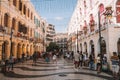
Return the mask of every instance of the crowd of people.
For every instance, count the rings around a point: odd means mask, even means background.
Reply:
[[[40,53],[35,51],[32,56],[27,55],[29,54],[25,55],[25,53],[22,54],[21,61],[22,63],[28,59],[32,59],[33,61],[33,65],[36,65],[36,63],[39,58],[43,58],[44,59],[46,63],[53,62],[54,64],[58,64],[57,63],[58,58],[63,57],[65,60],[70,61],[70,60],[74,62],[75,68],[74,66],[75,70],[76,71],[77,71],[82,68],[85,67],[83,68],[87,67],[91,70],[96,70],[98,74],[102,71],[100,70],[108,71],[108,62],[106,54],[100,55],[102,54],[98,54],[96,58],[95,59],[95,55],[93,54],[88,55],[87,53],[83,52],[84,53],[77,51],[76,52],[70,51],[66,51],[65,53],[61,53],[56,51],[50,52],[46,52]],[[112,58],[110,58],[112,67],[113,77],[117,80],[118,76],[119,74],[120,76],[120,55],[116,55],[118,54],[115,52],[113,52],[113,56],[110,57]],[[4,69],[2,70],[6,71],[8,68],[8,72],[10,70],[12,70],[14,69],[15,60],[13,54],[9,59],[5,61]]]
[[[98,53],[97,58],[94,58],[96,57],[92,54],[91,53],[88,57],[88,54],[84,53],[82,55],[82,52],[77,51],[74,56],[74,58],[75,70],[77,71],[84,66],[85,67],[89,67],[90,70],[96,70],[98,74],[102,71],[108,71],[109,70],[108,61],[107,63],[107,58],[106,54],[101,54],[103,55],[99,54]],[[120,55],[116,55],[118,54],[115,52],[113,52],[113,56],[111,56],[110,61],[111,59],[112,66],[113,78],[114,76],[115,80],[119,80],[120,78],[119,79],[120,75]]]

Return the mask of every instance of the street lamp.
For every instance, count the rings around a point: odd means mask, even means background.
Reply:
[[[103,56],[102,51],[103,53],[102,49],[102,45],[101,47],[102,42],[101,44],[102,40],[101,33],[101,28],[100,15],[100,9],[98,12],[98,20],[99,32],[99,38],[100,48],[101,60],[101,69],[102,67]],[[112,12],[112,8],[113,7],[109,6],[107,8],[106,6],[105,12],[103,14],[106,18],[110,19],[112,16],[113,10]]]
[[[43,53],[44,51],[44,36],[43,38]]]
[[[13,54],[12,51],[12,40],[13,32],[13,28],[11,28],[10,40],[11,45],[10,50],[10,56],[11,58]]]
[[[78,29],[77,32],[77,51],[79,51],[78,42]]]
[[[99,32],[99,38],[100,50],[100,55],[101,55],[100,59],[101,57],[100,61],[101,65],[101,69],[102,69],[102,65],[103,57],[101,45],[101,39],[102,41],[101,34],[101,29],[100,16],[100,11],[98,11],[98,20]]]
[[[5,29],[4,27],[2,31],[3,31],[3,39],[2,52],[2,60],[6,59],[5,58],[5,43],[4,39],[6,30]]]

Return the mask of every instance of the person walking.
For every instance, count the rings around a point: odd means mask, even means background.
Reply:
[[[89,66],[91,70],[95,67],[93,67],[94,61],[94,59],[92,54],[90,54],[89,59]]]
[[[22,58],[22,63],[24,63],[25,57],[25,53],[23,51]]]
[[[84,54],[83,56],[82,51],[79,56],[79,67],[82,68],[83,64]]]
[[[79,51],[77,51],[74,55],[74,60],[75,70],[78,71],[79,67]]]
[[[57,58],[56,54],[53,54],[53,63],[56,63],[57,65]]]
[[[50,61],[50,57],[48,52],[45,59],[45,60],[48,64]]]
[[[14,55],[10,56],[9,62],[8,71],[11,69],[13,72],[14,64],[14,56],[12,56]]]
[[[98,54],[97,59],[97,73],[98,73],[102,72],[100,71],[101,67],[100,55],[101,54]]]
[[[33,65],[36,65],[37,57],[37,55],[36,50],[33,55]]]

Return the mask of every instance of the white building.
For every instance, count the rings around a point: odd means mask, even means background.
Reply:
[[[54,41],[55,31],[55,26],[52,24],[48,24],[48,26],[46,28],[46,45],[48,46],[50,42],[53,42]]]
[[[95,57],[96,58],[98,53],[100,53],[100,45],[99,26],[99,22],[100,20],[101,31],[100,29],[101,35],[101,53],[107,55],[107,58],[110,65],[110,57],[111,57],[113,52],[116,52],[120,54],[120,0],[78,0],[75,10],[72,16],[68,27],[69,47],[68,49],[71,50],[75,51],[77,50],[77,46],[78,44],[78,49],[83,53],[87,53],[88,55],[93,54]],[[78,34],[78,38],[77,36],[76,34]],[[99,16],[101,17],[98,17]]]

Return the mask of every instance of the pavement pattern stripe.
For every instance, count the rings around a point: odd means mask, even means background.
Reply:
[[[67,64],[61,61],[61,60],[56,64],[51,63],[47,64],[47,63],[43,61],[45,60],[40,61],[40,59],[35,66],[32,65],[32,61],[28,61],[24,63],[17,65],[15,65],[15,67],[14,72],[10,71],[6,73],[5,73],[3,78],[13,78],[8,80],[11,80],[15,78],[15,80],[19,79],[17,78],[21,79],[25,79],[26,77],[26,80],[35,80],[32,78],[37,78],[45,80],[54,80],[55,76],[59,76],[59,79],[61,74],[62,75],[66,75],[63,77],[66,77],[69,79],[64,78],[66,79],[61,79],[64,80],[85,80],[83,79],[82,79],[83,77],[82,78],[78,79],[70,79],[67,76],[82,76],[97,78],[100,80],[100,79],[103,80],[103,79],[106,80],[113,80],[112,77],[113,76],[101,74],[99,75],[95,73],[97,72],[93,71],[90,71],[90,70],[86,68],[85,70],[85,68],[79,71],[78,72],[74,71],[72,62],[71,64]],[[49,78],[50,76],[54,78],[48,79],[46,78]],[[46,73],[44,72],[44,75],[42,71],[47,71]],[[32,72],[34,75],[28,73]],[[41,72],[41,74],[37,73],[35,72]],[[29,74],[27,75],[28,74],[23,74],[25,72]],[[48,69],[52,67],[54,69]],[[43,67],[45,68],[40,68]],[[55,68],[58,67],[57,69]],[[42,66],[41,64],[42,62]],[[64,76],[61,76],[62,77]]]

